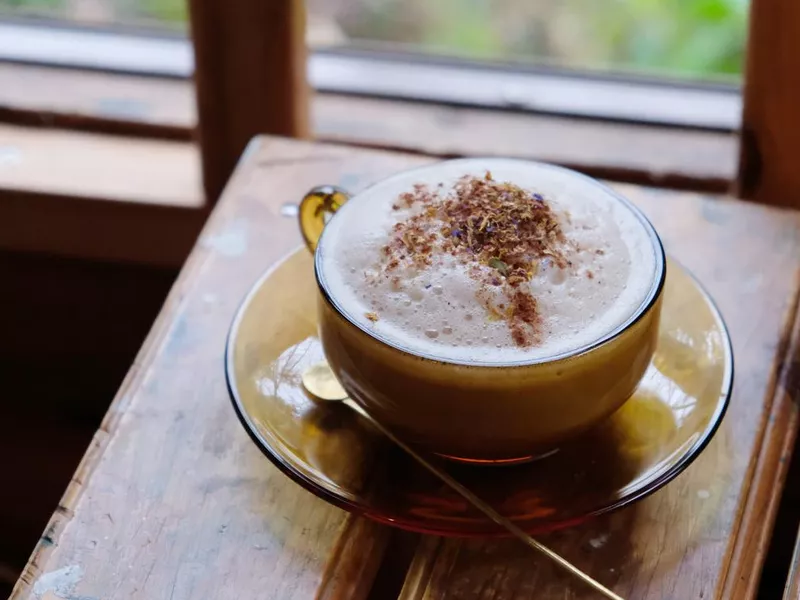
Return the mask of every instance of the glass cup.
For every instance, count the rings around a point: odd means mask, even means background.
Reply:
[[[346,316],[319,275],[319,255],[314,262],[318,292],[318,317],[320,338],[329,364],[349,395],[374,418],[409,443],[454,460],[473,463],[506,464],[528,460],[555,450],[559,445],[598,424],[619,408],[634,392],[650,362],[656,345],[666,264],[663,247],[655,229],[636,207],[598,182],[590,180],[632,210],[648,231],[657,260],[650,293],[634,314],[618,328],[585,346],[559,356],[520,363],[469,364],[432,358],[376,336]],[[324,186],[311,190],[302,201],[299,212],[300,227],[308,248],[315,253],[326,223],[345,202],[359,200],[338,187]],[[588,178],[575,172],[574,177]]]

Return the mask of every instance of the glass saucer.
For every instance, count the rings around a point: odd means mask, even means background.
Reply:
[[[400,528],[448,536],[503,536],[503,531],[393,445],[356,414],[341,404],[316,404],[301,387],[302,370],[325,358],[316,335],[316,288],[311,255],[302,247],[274,267],[259,280],[245,299],[231,327],[226,350],[226,377],[234,408],[249,435],[269,459],[288,476],[314,494],[339,507]],[[682,472],[703,451],[721,422],[731,394],[733,364],[730,338],[721,317],[707,294],[681,266],[669,260],[658,346],[649,368],[633,397],[602,425],[548,457],[527,464],[503,467],[483,467],[443,463],[451,474],[527,532],[540,533],[570,526],[629,504],[657,490]]]

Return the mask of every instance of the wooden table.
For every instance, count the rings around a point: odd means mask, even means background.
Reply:
[[[58,600],[273,598],[281,600],[387,598],[409,600],[539,598],[590,598],[592,594],[515,541],[464,541],[403,535],[335,509],[291,482],[265,459],[243,431],[230,405],[223,375],[223,345],[234,311],[251,284],[269,266],[301,242],[290,206],[312,185],[334,183],[354,191],[393,172],[425,162],[426,158],[260,137],[252,142],[183,270],[147,340],[40,541],[11,598]],[[627,598],[753,598],[798,426],[798,413],[789,396],[797,382],[800,327],[797,317],[800,268],[800,214],[729,199],[614,185],[646,211],[661,232],[668,250],[703,281],[719,304],[732,332],[736,361],[736,385],[731,407],[712,444],[684,474],[658,493],[629,508],[574,529],[542,537],[543,541]],[[393,551],[402,547],[408,553],[406,562]]]

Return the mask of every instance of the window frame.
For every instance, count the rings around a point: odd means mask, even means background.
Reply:
[[[243,57],[253,59],[239,49],[228,50],[232,32],[246,40],[285,36],[272,48],[286,53],[261,51],[264,62],[256,67],[270,72],[269,81],[290,83],[271,87],[289,89],[272,123],[259,123],[253,105],[263,112],[264,104],[253,103],[240,114],[237,98],[224,109],[237,117],[237,141],[225,150],[228,159],[215,178],[219,190],[243,146],[242,140],[255,133],[309,136],[307,102],[295,100],[305,91],[299,82],[309,72],[319,91],[317,98],[351,97],[357,111],[367,102],[384,104],[380,111],[407,109],[441,114],[442,122],[455,117],[473,120],[516,119],[516,124],[553,123],[556,129],[544,128],[549,140],[559,137],[562,124],[572,136],[607,125],[609,144],[632,138],[661,139],[653,148],[666,140],[692,147],[699,141],[718,139],[726,149],[739,126],[732,121],[739,105],[743,114],[738,177],[728,176],[727,157],[716,161],[705,175],[671,170],[656,162],[648,170],[620,155],[611,166],[602,159],[602,146],[597,148],[587,162],[585,155],[573,160],[563,152],[549,156],[533,143],[529,157],[552,161],[585,170],[592,175],[653,185],[724,193],[733,178],[739,195],[768,203],[800,207],[800,171],[794,176],[790,166],[800,159],[800,113],[791,108],[800,104],[800,89],[793,76],[800,52],[793,52],[800,40],[800,16],[790,0],[752,0],[747,68],[742,93],[735,86],[677,83],[683,96],[712,98],[705,112],[722,107],[710,122],[702,120],[702,110],[690,116],[605,114],[574,106],[570,115],[551,106],[532,106],[508,93],[481,100],[452,92],[450,98],[434,97],[417,70],[457,77],[473,73],[517,77],[535,91],[537,82],[565,84],[616,86],[622,91],[636,85],[647,93],[674,92],[674,82],[536,69],[467,64],[456,61],[354,51],[320,51],[312,53],[308,69],[305,65],[302,0],[283,0],[279,9],[264,6],[260,0],[245,0],[208,8],[198,0],[189,0],[195,43],[193,55],[185,37],[147,31],[105,31],[47,23],[46,30],[68,36],[99,36],[118,41],[122,35],[138,49],[143,42],[169,46],[171,61],[160,59],[158,71],[148,67],[139,58],[149,56],[137,50],[115,64],[109,60],[113,53],[94,52],[94,63],[71,60],[68,53],[61,55],[59,71],[84,76],[90,73],[152,81],[186,82],[199,47],[226,48],[226,56],[215,64],[218,87],[206,88],[236,98],[236,88],[246,77],[237,74],[238,82],[225,81],[224,71],[238,70]],[[74,129],[174,140],[192,140],[196,134],[183,113],[174,121],[167,115],[153,122],[138,115],[108,113],[95,107],[77,114],[56,104],[50,111],[23,101],[4,105],[0,98],[0,122]],[[421,142],[378,137],[388,130],[375,127],[368,135],[332,130],[323,121],[319,139],[363,146],[419,152],[447,158],[460,152],[428,138]],[[405,71],[418,83],[402,92],[395,81],[358,88],[351,82],[366,69],[380,69],[381,64]],[[11,53],[0,49],[0,67],[24,64],[33,67],[54,61],[30,44],[21,44]],[[43,27],[39,22],[4,20],[1,24],[20,28]],[[208,135],[208,119],[201,116],[200,136]],[[464,153],[475,154],[479,145],[470,143]],[[263,76],[257,92],[267,99]],[[634,145],[627,156],[639,157],[639,148]],[[335,75],[347,69],[350,76],[344,80]],[[201,68],[195,79],[209,79]],[[223,118],[217,131],[227,130]],[[203,94],[198,94],[202,114]],[[292,65],[284,70],[287,56]],[[446,135],[443,125],[436,132]]]
[[[738,129],[742,109],[740,85],[650,77],[459,60],[407,52],[366,50],[355,48],[332,48],[311,50],[308,57],[307,74],[310,85],[317,92],[406,100],[419,102],[625,122],[695,128],[729,132]],[[194,75],[194,65],[191,43],[187,37],[173,34],[73,27],[63,24],[0,20],[0,61],[189,80]]]

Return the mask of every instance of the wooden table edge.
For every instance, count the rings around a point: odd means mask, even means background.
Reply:
[[[131,398],[129,392],[140,384],[161,348],[172,326],[172,318],[194,283],[193,277],[202,269],[210,253],[198,243],[219,218],[217,214],[225,209],[218,204],[211,212],[166,299],[160,311],[104,417],[55,510],[12,591],[9,600],[18,600],[27,597],[39,574],[39,565],[45,563],[64,530],[71,520],[84,490],[109,443],[116,433],[120,421]],[[244,156],[261,140],[254,139],[245,151]],[[235,180],[235,174],[229,185]]]
[[[748,468],[749,487],[739,509],[734,539],[729,549],[728,569],[723,577],[721,598],[755,598],[764,562],[777,515],[782,493],[775,494],[774,490],[783,491],[787,476],[788,469],[800,428],[800,413],[793,397],[792,385],[800,375],[800,289],[797,290],[787,317],[786,337],[780,341],[776,355],[778,359],[777,367],[770,385],[771,401],[768,411],[763,415],[759,430],[759,451],[752,458]],[[800,281],[800,271],[794,277]]]

